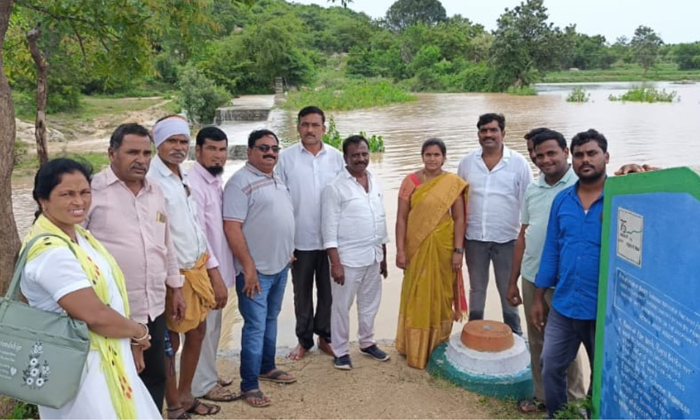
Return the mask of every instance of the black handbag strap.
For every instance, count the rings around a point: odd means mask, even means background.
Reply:
[[[69,249],[75,254],[70,242],[60,236],[53,234],[40,234],[29,240],[22,250],[15,265],[14,271],[10,285],[6,293],[5,298],[12,300],[18,300],[19,296],[20,286],[27,260],[28,254],[33,245],[39,240],[42,240],[46,237],[54,237],[67,243]]]

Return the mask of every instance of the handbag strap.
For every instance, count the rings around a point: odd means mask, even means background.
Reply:
[[[10,285],[6,293],[5,298],[12,300],[18,300],[20,288],[20,284],[26,264],[29,251],[36,242],[46,237],[54,237],[67,243],[69,249],[75,254],[75,251],[67,240],[55,234],[40,234],[29,240],[21,252],[15,265],[14,271]]]

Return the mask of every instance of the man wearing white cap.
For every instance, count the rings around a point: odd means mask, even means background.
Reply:
[[[200,354],[202,343],[206,330],[206,320],[209,310],[217,306],[215,292],[210,281],[222,281],[215,259],[209,260],[209,245],[199,222],[195,203],[187,181],[187,174],[181,164],[186,159],[190,141],[190,131],[187,122],[180,116],[172,115],[158,120],[153,129],[153,138],[157,151],[157,156],[153,158],[147,177],[151,180],[159,183],[166,199],[167,218],[181,273],[185,276],[185,283],[182,290],[186,305],[185,316],[179,321],[169,316],[166,321],[174,354],[178,351],[181,332],[185,337],[180,362],[179,385],[175,376],[174,357],[170,357],[166,362],[168,370],[166,377],[166,398],[169,418],[189,418],[188,413],[200,415],[214,415],[220,411],[220,407],[212,404],[205,404],[192,396],[192,382]],[[167,300],[172,297],[168,293]]]

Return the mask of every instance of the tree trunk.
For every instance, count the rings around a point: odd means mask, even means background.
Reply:
[[[35,63],[37,70],[36,110],[35,135],[38,159],[40,165],[48,162],[46,119],[47,93],[47,88],[48,62],[42,55],[38,44],[38,40],[41,36],[41,30],[39,25],[27,33],[26,37],[28,41],[31,55]]]
[[[14,164],[14,144],[16,131],[13,103],[9,83],[4,71],[3,53],[2,48],[9,23],[13,0],[0,0],[0,293],[4,295],[12,275],[16,256],[19,249],[20,243],[12,207],[12,193],[11,176]]]

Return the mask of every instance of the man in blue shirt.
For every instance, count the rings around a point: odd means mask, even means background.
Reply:
[[[593,365],[603,205],[603,191],[606,178],[606,165],[609,159],[606,138],[596,130],[590,129],[574,136],[571,142],[572,167],[579,179],[577,183],[558,194],[552,205],[545,244],[535,283],[536,290],[531,312],[532,321],[537,329],[544,329],[543,303],[546,290],[556,286],[545,330],[544,348],[542,354],[542,373],[548,414],[551,419],[567,402],[566,370],[575,358],[581,343],[585,346],[592,369]]]

